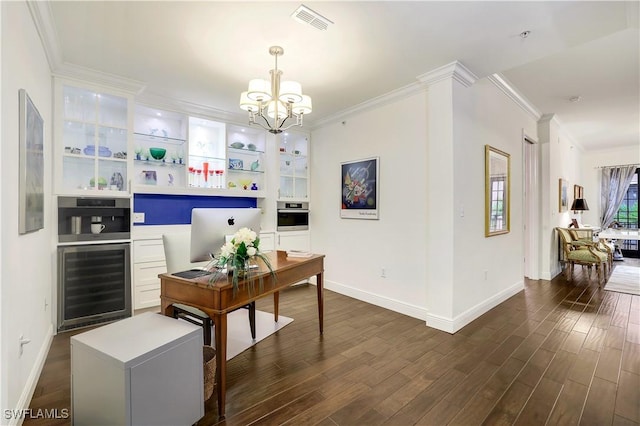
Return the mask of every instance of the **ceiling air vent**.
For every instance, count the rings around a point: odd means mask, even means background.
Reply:
[[[314,11],[303,5],[300,5],[293,13],[291,17],[299,22],[308,24],[313,27],[320,30],[325,30],[328,28],[329,24],[333,24],[333,22]]]

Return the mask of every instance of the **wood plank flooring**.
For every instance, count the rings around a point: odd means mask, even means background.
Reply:
[[[640,296],[603,291],[584,269],[577,267],[571,284],[562,275],[551,281],[525,281],[525,290],[501,304],[453,335],[426,327],[423,322],[331,292],[325,291],[325,334],[318,335],[315,287],[299,286],[284,292],[280,299],[280,312],[295,319],[293,323],[228,362],[227,418],[218,422],[215,395],[205,405],[206,415],[197,425],[481,425],[640,425]],[[31,404],[32,410],[70,408],[70,377],[69,337],[75,332],[66,332],[55,337]],[[71,424],[69,420],[25,420],[26,425],[54,425]],[[273,308],[270,299],[258,300],[258,309],[269,311]],[[638,260],[626,259],[624,264],[640,264]]]

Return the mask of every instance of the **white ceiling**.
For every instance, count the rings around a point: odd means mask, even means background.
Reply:
[[[280,44],[286,52],[277,62],[284,78],[302,82],[303,92],[313,97],[314,111],[305,121],[311,124],[337,115],[361,103],[417,82],[416,77],[457,60],[481,78],[499,72],[542,114],[553,113],[564,124],[573,140],[587,150],[640,144],[640,76],[638,1],[458,2],[413,1],[367,2],[309,2],[304,4],[334,22],[325,32],[300,23],[290,17],[300,2],[110,1],[49,1],[48,22],[51,56],[59,69],[70,66],[90,69],[144,83],[143,96],[160,96],[238,114],[238,98],[251,78],[266,78],[274,64],[267,48]],[[519,35],[525,29],[532,33],[525,40]],[[569,102],[569,98],[580,95],[581,102]]]

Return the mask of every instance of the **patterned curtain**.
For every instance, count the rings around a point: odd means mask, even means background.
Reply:
[[[602,170],[601,191],[601,210],[602,208],[601,224],[602,230],[607,229],[612,222],[618,210],[634,176],[637,165],[621,166],[613,168],[605,168]]]

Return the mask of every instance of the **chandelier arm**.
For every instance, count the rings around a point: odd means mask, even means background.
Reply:
[[[292,123],[286,127],[282,128],[281,126],[280,130],[283,131],[287,130],[292,127],[297,126],[301,126],[302,124],[302,117],[300,116],[296,116],[297,119],[295,123]],[[284,124],[284,123],[285,122],[281,123]]]
[[[261,122],[253,120],[254,121],[250,121],[250,125],[251,124],[257,125],[265,130],[270,131],[271,131],[271,127],[267,127],[262,124]]]
[[[262,127],[268,130],[271,130],[272,128],[272,127],[267,117],[261,111],[259,115],[259,117],[263,119],[266,124],[267,127],[257,122],[256,123],[260,125]]]

